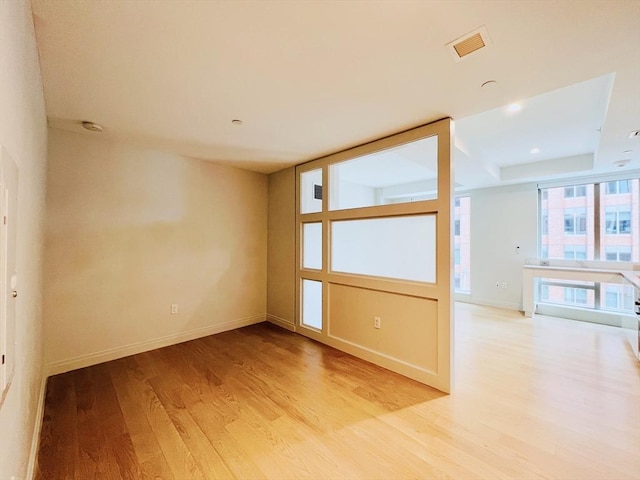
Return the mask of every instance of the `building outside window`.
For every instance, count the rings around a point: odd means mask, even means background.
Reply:
[[[605,222],[606,234],[631,234],[631,211],[630,207],[625,205],[626,206],[607,206],[605,212]]]
[[[455,198],[454,219],[454,283],[456,292],[468,294],[470,291],[470,232],[470,206],[471,200],[469,196],[460,196]]]
[[[586,234],[587,228],[587,217],[586,208],[570,208],[564,210],[564,233],[570,235],[582,235]]]
[[[610,261],[619,261],[630,262],[632,257],[631,246],[605,246],[605,260]]]
[[[577,186],[573,186],[565,187],[564,192],[564,197],[566,198],[585,197],[587,193],[585,185],[575,185]]]
[[[618,181],[607,182],[605,185],[605,194],[609,195],[631,193],[631,180],[620,180]]]
[[[539,189],[539,251],[542,259],[601,260],[613,262],[640,262],[640,184],[639,178]],[[589,285],[580,285],[584,282],[563,282],[541,280],[538,298],[543,302],[576,307],[630,313],[632,309],[633,290],[630,286],[593,283]],[[595,200],[595,194],[597,187],[600,193],[598,209]],[[596,232],[596,217],[601,225]]]
[[[565,245],[564,250],[564,259],[568,259],[585,260],[587,255],[587,250],[586,245]]]

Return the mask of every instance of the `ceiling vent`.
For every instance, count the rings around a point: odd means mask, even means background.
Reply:
[[[446,45],[456,62],[459,62],[468,56],[485,48],[491,44],[488,32],[485,26],[483,26],[451,42]]]

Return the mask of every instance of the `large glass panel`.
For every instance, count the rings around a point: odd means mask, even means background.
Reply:
[[[333,271],[340,272],[418,281],[435,282],[436,251],[435,246],[435,215],[416,215],[409,216],[355,220],[336,221],[332,223],[332,246],[331,267]]]
[[[470,200],[470,196],[456,197],[454,212],[454,246],[455,260],[454,264],[455,274],[455,290],[462,293],[470,293]]]
[[[640,229],[636,224],[640,219],[640,179],[633,179],[610,182],[601,185],[601,190],[605,190],[606,194],[601,196],[600,231],[600,245],[601,259],[611,261],[640,262]]]
[[[322,328],[322,282],[304,279],[302,281],[302,325],[309,326],[321,330]]]
[[[542,302],[574,307],[591,308],[596,308],[596,299],[595,294],[597,285],[593,282],[573,281],[541,279],[539,283],[540,288],[539,297]]]
[[[601,304],[601,309],[604,310],[617,311],[632,314],[634,302],[633,293],[633,287],[629,285],[611,284],[601,283],[601,293],[602,297]]]
[[[330,209],[335,210],[398,203],[403,203],[437,198],[437,137],[433,136],[412,142],[390,149],[374,153],[330,166]]]
[[[559,259],[594,260],[595,244],[595,235],[593,230],[595,197],[593,184],[541,189],[540,220],[540,250],[542,258]]]
[[[318,222],[316,223],[307,223],[303,224],[303,260],[302,264],[303,268],[322,270],[322,223]]]
[[[595,212],[594,191],[594,184],[541,189],[540,234],[542,258],[550,258],[555,259],[568,258],[595,260],[596,233],[598,235],[600,260],[640,262],[640,229],[633,224],[640,216],[640,179],[632,179],[600,183],[600,212]],[[596,214],[600,216],[600,231],[593,233]]]
[[[323,194],[322,177],[322,169],[318,169],[306,172],[303,172],[300,177],[300,213],[316,213],[322,211],[322,198]]]

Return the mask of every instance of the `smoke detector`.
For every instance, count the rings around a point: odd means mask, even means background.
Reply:
[[[447,44],[446,45],[450,52],[456,62],[460,62],[467,57],[491,45],[491,41],[487,30],[485,26],[483,26],[458,38]]]

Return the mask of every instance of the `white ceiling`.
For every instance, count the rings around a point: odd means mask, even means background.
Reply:
[[[629,170],[640,168],[640,139],[628,139],[629,131],[640,129],[640,0],[493,1],[489,0],[272,1],[70,0],[66,1],[32,0],[50,126],[80,131],[79,120],[90,120],[104,125],[104,136],[267,173],[448,116],[457,121],[457,182],[468,188],[528,180],[535,176],[535,161],[548,168],[554,158],[587,155],[564,163],[582,174],[621,171],[612,162],[630,157]],[[490,46],[456,63],[444,45],[484,24],[491,38]],[[501,107],[519,101],[523,110],[507,117]],[[493,88],[480,88],[487,79],[498,82]],[[583,170],[590,153],[594,159],[590,171]],[[535,158],[528,151],[536,145],[541,151]],[[242,119],[242,126],[232,125],[232,119]]]

